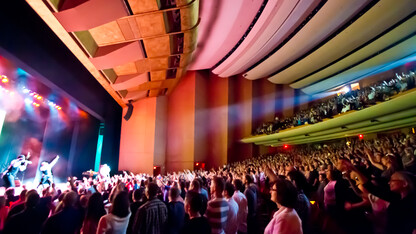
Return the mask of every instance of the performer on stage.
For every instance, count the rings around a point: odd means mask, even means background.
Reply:
[[[110,179],[110,173],[111,169],[110,168],[107,164],[104,164],[100,166],[99,173],[100,179],[104,180],[105,181],[109,181]]]
[[[47,161],[43,161],[41,164],[40,168],[39,168],[42,174],[41,175],[40,183],[39,183],[38,187],[42,185],[48,184],[50,186],[53,182],[53,175],[51,170],[52,168],[57,162],[59,158],[59,155],[57,155],[49,164]]]
[[[7,188],[11,187],[15,187],[15,178],[18,172],[26,170],[27,165],[32,163],[32,162],[28,160],[30,156],[30,153],[28,153],[27,156],[23,155],[19,155],[16,159],[11,162],[8,168],[4,171],[2,176],[5,183],[5,187]]]

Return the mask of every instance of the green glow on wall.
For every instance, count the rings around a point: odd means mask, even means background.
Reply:
[[[100,123],[99,134],[98,136],[97,147],[95,160],[94,171],[98,172],[101,162],[102,147],[103,143],[104,129],[104,123]]]

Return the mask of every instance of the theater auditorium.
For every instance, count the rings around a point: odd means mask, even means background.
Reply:
[[[0,2],[0,234],[297,234],[416,234],[416,0],[12,0]]]

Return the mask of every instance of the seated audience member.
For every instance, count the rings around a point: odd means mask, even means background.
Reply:
[[[82,234],[95,234],[97,231],[98,224],[100,220],[100,218],[106,214],[102,197],[103,196],[99,193],[94,193],[89,197],[87,205],[86,213],[81,231]]]
[[[3,234],[37,234],[40,232],[42,225],[42,221],[36,208],[39,202],[40,197],[36,191],[37,190],[32,190],[27,193],[25,203],[25,207],[23,211],[10,217],[6,223]]]
[[[299,217],[294,208],[295,208],[297,200],[297,193],[296,189],[290,181],[277,179],[275,182],[271,190],[271,200],[275,202],[279,209],[273,216],[273,219],[269,223],[265,229],[264,234],[272,234],[276,233],[283,234],[302,234],[302,226],[301,221]]]
[[[147,186],[145,191],[148,201],[143,205],[139,209],[136,214],[135,220],[133,226],[133,233],[164,233],[166,227],[167,217],[167,208],[165,204],[160,200],[156,197],[159,191],[159,186],[151,181]]]
[[[203,204],[202,198],[201,197],[199,193],[193,191],[189,191],[186,195],[185,202],[185,210],[188,215],[189,215],[189,219],[185,224],[183,228],[181,233],[184,234],[211,234],[211,228],[208,221],[206,217],[202,216],[201,216],[200,212],[199,212]]]
[[[233,196],[235,189],[235,187],[230,183],[226,183],[224,192],[224,196],[226,199],[228,203],[229,207],[229,209],[227,217],[227,223],[225,229],[225,233],[228,234],[236,234],[238,229],[239,224],[237,219],[238,213],[238,205],[235,201],[232,196]]]
[[[223,192],[225,187],[225,183],[222,177],[214,177],[211,186],[211,195],[212,199],[208,203],[206,215],[210,224],[211,228],[213,234],[221,234],[225,233],[224,228],[226,227],[227,219],[229,208],[228,202],[226,200],[223,196]]]
[[[83,213],[81,209],[77,206],[78,196],[76,192],[70,191],[65,194],[62,201],[63,206],[61,210],[50,217],[46,221],[44,225],[42,230],[42,234],[54,234],[58,233],[63,234],[71,234],[75,233],[79,231],[82,225],[83,217]]]
[[[169,191],[169,197],[168,195],[169,202],[167,205],[168,212],[167,233],[175,234],[179,233],[183,226],[184,225],[185,215],[184,205],[182,201],[180,201],[180,191],[177,187],[172,187]]]
[[[116,194],[112,204],[110,210],[109,214],[107,214],[101,217],[99,222],[96,234],[122,234],[126,233],[129,220],[131,214],[129,209],[129,205],[128,192],[124,191],[121,191]]]

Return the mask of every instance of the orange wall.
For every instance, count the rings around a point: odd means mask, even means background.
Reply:
[[[168,96],[167,105],[167,137],[166,160],[166,167],[167,171],[176,171],[186,169],[193,169],[194,156],[195,130],[195,72],[189,71],[181,80],[173,92]]]
[[[126,170],[138,173],[139,172],[149,173],[149,174],[153,173],[153,163],[155,140],[155,119],[157,98],[149,98],[147,99],[143,99],[133,103],[134,108],[133,113],[129,121],[126,121],[123,117],[122,122],[120,145],[119,170]],[[124,116],[128,108],[123,108],[123,116]]]

